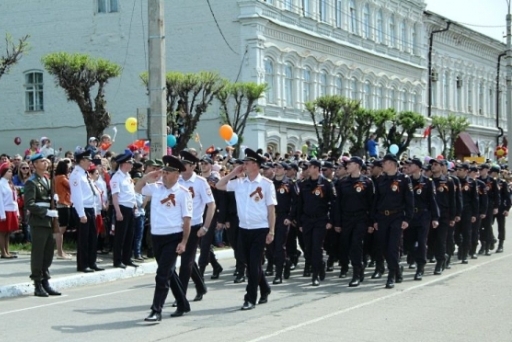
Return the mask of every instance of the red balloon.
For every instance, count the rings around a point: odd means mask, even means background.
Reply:
[[[16,137],[14,140],[14,142],[16,145],[20,145],[21,143],[21,138],[20,137]]]

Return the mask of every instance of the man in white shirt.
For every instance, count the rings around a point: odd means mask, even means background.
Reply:
[[[115,160],[118,165],[118,171],[111,177],[110,184],[112,196],[112,201],[115,211],[116,220],[114,237],[113,260],[114,267],[126,269],[126,266],[139,267],[131,260],[132,252],[132,248],[135,225],[135,214],[136,202],[134,186],[130,173],[133,166],[133,161],[131,151],[126,151],[125,153],[116,157]]]
[[[178,184],[179,172],[185,170],[184,165],[176,158],[172,156],[163,156],[164,167],[162,171],[154,171],[147,174],[135,184],[135,190],[145,196],[151,196],[151,235],[155,256],[158,266],[155,279],[156,283],[151,313],[144,321],[151,322],[157,322],[161,320],[161,312],[169,291],[169,277],[171,276],[171,283],[170,287],[177,302],[178,307],[175,313],[171,314],[171,317],[178,317],[190,311],[190,306],[183,291],[181,282],[178,277],[172,277],[173,270],[175,267],[177,256],[185,252],[190,232],[190,228],[193,211],[193,201],[189,190]]]
[[[265,162],[264,158],[251,149],[247,148],[243,166],[238,166],[231,172],[217,183],[217,189],[229,191],[235,193],[238,214],[240,222],[239,239],[239,247],[245,258],[248,270],[248,281],[247,290],[241,310],[249,310],[254,308],[256,304],[258,285],[260,289],[260,299],[258,304],[266,304],[271,290],[261,269],[264,246],[273,242],[275,225],[275,207],[277,203],[275,189],[273,183],[259,174],[260,165]],[[244,178],[232,179],[244,171],[248,175]]]
[[[79,219],[77,254],[77,271],[87,273],[98,271],[103,271],[104,269],[98,267],[96,263],[97,251],[97,235],[95,219],[95,200],[97,201],[99,197],[99,193],[93,185],[91,180],[86,172],[90,167],[92,159],[89,151],[78,150],[74,155],[76,164],[74,169],[69,178],[70,190],[70,198]]]

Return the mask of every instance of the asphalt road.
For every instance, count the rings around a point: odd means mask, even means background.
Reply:
[[[349,279],[339,279],[337,273],[330,273],[319,288],[311,288],[309,279],[301,278],[302,268],[296,269],[288,282],[272,288],[268,303],[247,312],[240,311],[246,284],[232,284],[233,259],[223,261],[225,270],[218,281],[208,280],[209,291],[202,302],[191,302],[192,311],[181,318],[170,318],[172,297],[170,293],[161,324],[152,325],[142,322],[149,312],[153,291],[153,276],[146,276],[97,285],[68,289],[62,297],[40,298],[29,296],[0,300],[1,341],[164,341],[294,341],[465,341],[512,341],[512,275],[510,268],[512,252],[483,256],[467,265],[458,264],[440,276],[432,276],[432,264],[427,267],[427,274],[421,282],[412,280],[415,271],[406,270],[404,283],[391,290],[384,289],[385,278],[380,280],[369,280],[370,269],[364,284],[358,288],[347,288]],[[195,292],[192,283],[189,289],[189,298],[193,298]]]

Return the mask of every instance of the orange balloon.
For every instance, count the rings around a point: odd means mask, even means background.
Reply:
[[[229,140],[232,138],[233,134],[233,130],[231,126],[227,125],[222,125],[219,130],[219,134],[222,139],[225,140]]]

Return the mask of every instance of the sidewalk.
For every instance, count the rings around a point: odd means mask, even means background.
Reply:
[[[55,257],[50,268],[52,278],[50,282],[53,287],[58,290],[74,287],[97,284],[107,282],[150,274],[156,273],[156,263],[153,258],[145,260],[138,268],[128,267],[125,269],[113,268],[112,254],[107,255],[98,255],[98,258],[103,260],[97,264],[105,271],[91,273],[78,273],[76,270],[76,259],[66,260],[60,260]],[[26,252],[20,252],[17,259],[0,259],[0,298],[15,297],[25,295],[32,295],[34,290],[32,282],[29,277],[30,273],[30,254]],[[233,258],[233,253],[232,249],[222,249],[214,251],[218,259],[224,259]],[[177,266],[180,266],[180,258],[178,258]]]

